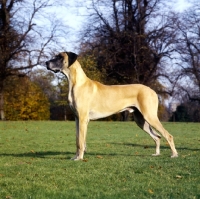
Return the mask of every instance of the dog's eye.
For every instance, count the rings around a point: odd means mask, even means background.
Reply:
[[[55,58],[57,59],[61,59],[64,58],[60,55],[56,55]]]

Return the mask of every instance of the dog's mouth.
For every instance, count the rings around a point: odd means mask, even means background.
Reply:
[[[57,69],[55,70],[51,70],[55,73],[57,73],[61,71]]]
[[[47,68],[47,69],[55,73],[57,73],[61,71],[58,69],[52,69],[48,67]]]
[[[60,69],[55,68],[55,69],[50,66],[51,65],[49,61],[47,61],[46,64],[47,69],[54,72],[55,73],[57,73],[61,71]]]

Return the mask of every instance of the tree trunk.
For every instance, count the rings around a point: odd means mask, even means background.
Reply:
[[[0,120],[5,120],[4,106],[4,102],[3,89],[3,82],[2,85],[0,87]]]

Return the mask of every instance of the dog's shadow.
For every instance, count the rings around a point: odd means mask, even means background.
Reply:
[[[37,158],[41,158],[60,159],[71,159],[75,154],[75,152],[73,151],[65,151],[67,152],[59,151],[29,151],[31,152],[19,153],[4,153],[0,154],[0,157],[10,156],[15,157],[24,157]],[[111,152],[109,154],[109,150],[108,149],[107,153],[101,153],[100,151],[92,152],[86,152],[86,155],[93,156],[134,156],[146,156],[148,155],[134,154],[121,154],[120,152],[116,151],[115,153]],[[151,148],[155,149],[155,146],[149,145],[144,145],[128,143],[110,143],[108,144],[119,145],[129,146],[134,148],[134,147],[142,149],[146,149]],[[200,151],[200,149],[193,149],[186,147],[177,147],[177,150],[180,151],[184,150],[195,151]],[[164,149],[169,149],[170,151],[170,147],[168,146],[161,146],[161,150]]]
[[[53,151],[29,151],[31,152],[19,153],[6,153],[0,154],[0,156],[5,157],[5,156],[20,157],[18,158],[22,157],[39,158],[48,158],[55,159],[53,158],[58,159],[66,159],[66,156],[68,160],[73,154],[74,156],[74,152],[69,152]],[[58,157],[59,156],[61,157]]]
[[[74,150],[73,152],[71,152],[51,151],[33,151],[35,152],[30,151],[32,152],[20,153],[4,153],[0,154],[0,157],[7,157],[5,156],[17,157],[21,158],[26,157],[32,158],[51,159],[61,159],[59,160],[67,159],[71,159],[75,154]],[[97,151],[93,152],[85,152],[85,155],[92,156],[124,156],[126,155],[116,151],[115,153],[111,152],[110,154],[109,151],[107,153],[103,153],[99,151],[99,152]],[[133,154],[134,155],[129,155],[127,154],[126,156],[136,156]]]
[[[155,149],[155,145],[143,145],[139,144],[125,143],[112,143],[110,144],[121,145],[133,147],[137,147],[142,149],[142,148],[146,149],[151,148]],[[183,150],[196,151],[200,151],[200,148],[196,149],[198,148],[179,147],[179,146],[177,147],[176,145],[176,149],[179,151]],[[160,147],[161,151],[163,149],[169,149],[170,151],[170,146],[165,146],[161,145]]]

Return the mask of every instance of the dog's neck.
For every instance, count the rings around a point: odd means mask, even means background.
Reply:
[[[69,85],[69,90],[68,97],[69,105],[73,108],[75,106],[73,102],[74,102],[74,96],[75,92],[73,92],[73,89],[76,89],[77,85],[78,87],[82,85],[86,82],[87,82],[88,77],[87,77],[78,61],[76,61],[69,67],[66,68],[61,72],[66,75],[68,80]]]
[[[88,78],[82,68],[79,62],[77,61],[75,61],[71,66],[66,69],[65,68],[62,72],[67,76],[69,84],[72,86],[76,84],[77,86],[77,82],[80,86],[80,84],[84,84],[87,80]]]

